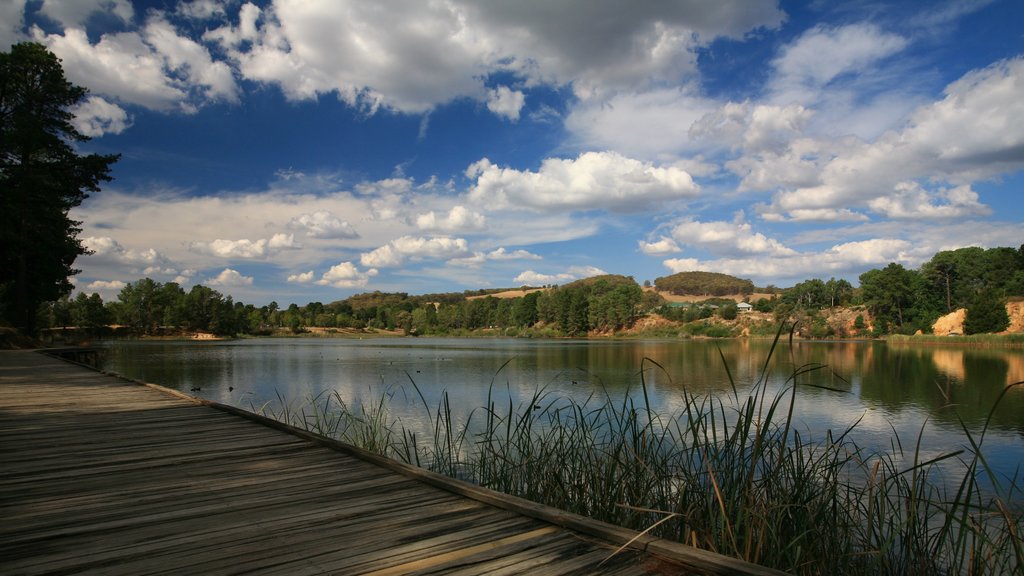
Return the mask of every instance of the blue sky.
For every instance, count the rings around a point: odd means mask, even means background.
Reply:
[[[1023,243],[1024,119],[1024,3],[1017,0],[900,2],[774,2],[735,0],[642,3],[605,0],[470,2],[308,0],[242,1],[8,0],[0,5],[0,40],[42,42],[62,59],[68,79],[90,89],[90,98],[75,112],[78,128],[93,138],[82,151],[122,154],[109,184],[74,211],[92,254],[78,259],[77,289],[113,298],[125,283],[147,276],[162,282],[204,283],[247,303],[331,301],[371,290],[423,293],[562,283],[601,273],[629,274],[641,282],[688,269],[722,272],[782,287],[810,278],[848,277],[894,262],[915,268],[938,251],[966,246],[1018,246]]]

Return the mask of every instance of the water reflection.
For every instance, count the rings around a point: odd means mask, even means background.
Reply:
[[[471,411],[487,405],[489,394],[502,405],[527,403],[538,390],[583,401],[592,396],[619,398],[626,394],[642,402],[641,382],[645,383],[654,409],[672,414],[681,408],[683,394],[731,396],[734,384],[741,397],[764,376],[767,389],[778,392],[796,381],[798,393],[794,411],[805,433],[820,439],[826,430],[841,431],[860,419],[854,439],[876,450],[891,450],[894,429],[904,443],[913,443],[924,428],[923,448],[928,454],[956,448],[964,443],[960,420],[977,435],[991,411],[991,423],[986,445],[996,453],[1002,471],[1010,475],[1024,456],[1024,389],[1012,389],[993,412],[993,406],[1007,384],[1024,380],[1024,351],[990,350],[886,345],[878,342],[781,342],[768,362],[772,342],[760,340],[693,341],[571,341],[428,339],[366,340],[259,339],[222,342],[111,342],[105,369],[188,392],[251,410],[284,397],[298,403],[313,396],[336,392],[348,405],[375,404],[387,394],[394,414],[408,426],[424,426],[447,391],[458,422],[467,419]]]

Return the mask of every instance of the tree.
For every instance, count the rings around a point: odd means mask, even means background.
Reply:
[[[901,328],[906,322],[905,313],[912,304],[914,283],[916,272],[905,269],[901,264],[891,263],[882,270],[875,269],[864,273],[859,277],[864,302],[869,308],[873,316],[882,319],[886,323],[894,323]]]
[[[981,291],[969,304],[964,322],[964,334],[992,333],[1004,331],[1009,325],[1009,319],[1004,302],[993,289]]]
[[[834,307],[838,305],[842,306],[849,303],[853,296],[853,287],[851,283],[844,279],[839,279],[831,278],[825,284],[825,290],[830,299],[830,306]]]
[[[109,172],[118,155],[79,155],[73,145],[89,140],[72,125],[73,108],[86,97],[87,90],[66,81],[59,59],[38,43],[22,43],[13,45],[10,52],[0,53],[0,313],[16,326],[30,333],[35,331],[35,314],[40,304],[70,293],[72,287],[67,278],[78,272],[72,268],[75,258],[88,252],[78,237],[81,222],[69,219],[69,211],[80,204],[92,192],[98,192],[100,182],[110,180]]]

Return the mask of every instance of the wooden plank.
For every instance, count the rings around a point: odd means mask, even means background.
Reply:
[[[528,532],[517,534],[456,550],[434,555],[430,557],[392,566],[387,568],[365,572],[364,574],[375,576],[394,576],[419,572],[451,562],[494,550],[502,547],[540,538],[558,532],[558,527],[548,525]]]

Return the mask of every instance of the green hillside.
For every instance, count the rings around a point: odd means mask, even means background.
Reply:
[[[726,274],[710,272],[691,271],[674,274],[670,276],[657,278],[654,286],[660,291],[678,295],[687,295],[700,296],[704,295],[719,296],[738,294],[748,295],[754,292],[755,286],[751,280],[738,278]]]

